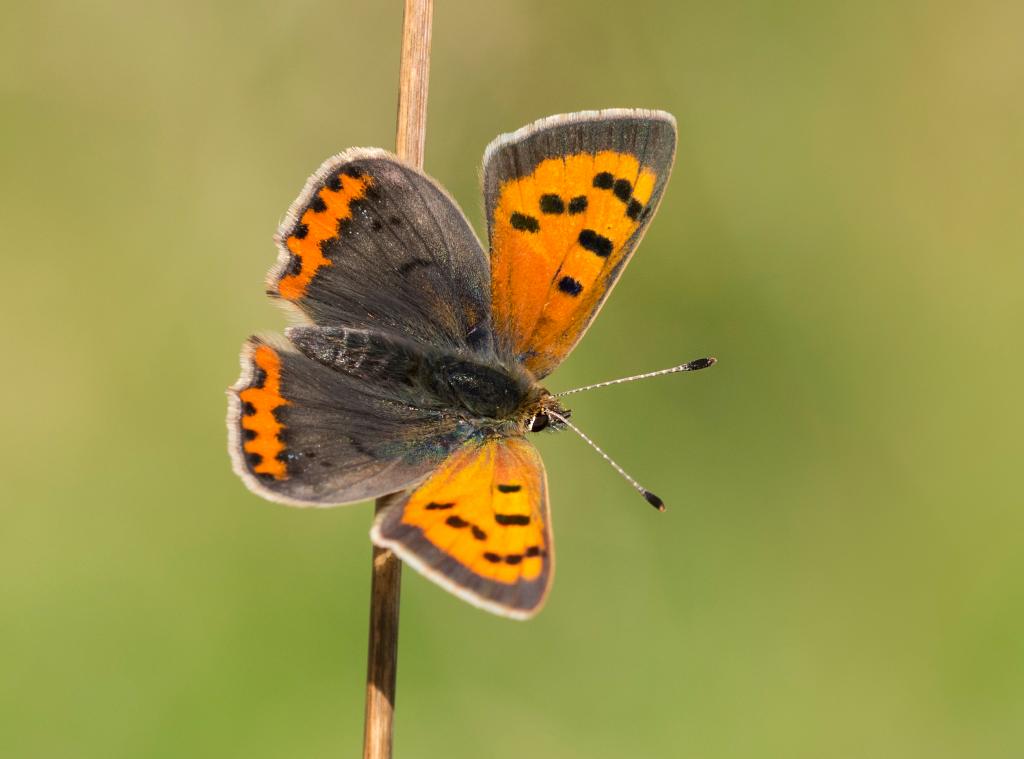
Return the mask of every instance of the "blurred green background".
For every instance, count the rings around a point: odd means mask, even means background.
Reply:
[[[1024,323],[1024,5],[1014,2],[545,2],[440,2],[436,13],[426,163],[482,229],[477,166],[490,138],[550,113],[611,106],[663,107],[680,119],[679,159],[659,216],[599,321],[549,386],[560,389],[715,354],[722,362],[709,372],[600,391],[574,402],[575,420],[670,505],[665,516],[652,511],[575,437],[544,436],[560,568],[547,609],[525,625],[483,614],[407,570],[404,583],[396,747],[401,757],[1018,757],[1024,754],[1024,551],[1021,334]],[[238,347],[251,331],[279,331],[287,320],[262,294],[276,223],[320,160],[350,145],[393,145],[401,10],[399,2],[62,2],[5,6],[6,41],[0,52],[0,205],[4,220],[2,507],[0,542],[0,753],[5,757],[327,757],[359,755],[363,709],[371,505],[311,513],[262,502],[232,475],[224,445],[225,387],[236,379]]]

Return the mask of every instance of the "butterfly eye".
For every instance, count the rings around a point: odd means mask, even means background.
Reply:
[[[538,413],[529,420],[528,427],[529,431],[534,432],[538,432],[549,426],[550,419],[546,413]]]

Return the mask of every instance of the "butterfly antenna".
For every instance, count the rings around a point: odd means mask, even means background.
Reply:
[[[654,371],[589,385],[553,394],[556,398],[598,388],[681,372],[697,371],[714,365],[718,360],[713,357],[706,357],[693,360],[684,364],[662,370]]]
[[[659,511],[664,512],[665,508],[664,502],[656,495],[642,486],[639,482],[630,475],[581,430],[561,414],[549,410],[545,412],[563,423],[575,432],[612,466],[615,470],[655,508]]]

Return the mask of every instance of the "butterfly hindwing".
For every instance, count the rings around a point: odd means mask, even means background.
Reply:
[[[676,140],[675,120],[669,113],[644,110],[605,110],[550,117],[498,138],[487,148],[484,158],[484,188],[491,254],[492,319],[497,340],[505,352],[516,357],[539,378],[546,376],[567,356],[588,328],[630,257],[657,208],[673,164]]]
[[[294,305],[317,324],[372,328],[398,333],[439,347],[478,348],[490,346],[489,312],[490,292],[488,260],[462,211],[435,181],[381,149],[351,149],[326,161],[312,177],[282,222],[277,237],[280,258],[268,278],[269,294]]]
[[[439,584],[480,607],[514,618],[528,618],[537,612],[544,602],[553,574],[553,548],[544,468],[537,450],[522,437],[471,440],[453,453],[426,481],[380,513],[371,534],[375,543],[392,549],[403,559]]]
[[[405,363],[416,358],[407,353],[413,346],[371,331],[339,328],[298,327],[288,331],[295,343],[276,345],[254,337],[246,343],[241,354],[242,376],[229,391],[229,447],[235,470],[252,490],[270,499],[297,505],[333,505],[359,501],[402,490],[421,480],[467,437],[454,420],[420,402],[415,388],[406,383]]]

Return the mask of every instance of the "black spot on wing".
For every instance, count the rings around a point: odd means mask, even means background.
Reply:
[[[542,213],[556,215],[564,213],[565,209],[565,204],[561,197],[556,194],[543,194],[540,199],[539,206]]]
[[[525,231],[535,233],[539,231],[539,223],[537,219],[531,216],[517,212],[513,212],[510,217],[510,223],[513,228],[521,231]]]
[[[625,203],[629,201],[632,195],[633,190],[632,185],[627,179],[616,179],[612,188],[613,194],[620,200]]]
[[[573,296],[577,296],[582,292],[583,288],[582,284],[577,280],[569,276],[563,276],[558,283],[558,289],[562,292]]]
[[[445,503],[429,502],[425,507],[426,510],[444,510],[451,509],[454,505],[454,503]]]
[[[583,212],[586,210],[588,203],[586,196],[581,195],[571,199],[568,207],[569,215],[575,215]]]
[[[515,484],[499,484],[497,487],[500,492],[505,493],[512,493],[517,492],[521,490],[521,485]]]
[[[602,172],[594,177],[593,183],[596,188],[611,190],[615,197],[627,205],[626,214],[632,221],[637,221],[645,210],[644,205],[632,197],[634,188],[629,180],[622,178],[616,179],[610,172]]]
[[[300,255],[296,254],[290,254],[287,266],[285,269],[284,275],[297,276],[302,272],[302,259]]]
[[[299,239],[303,239],[307,236],[308,232],[308,226],[300,223],[296,225],[290,236]]]
[[[318,194],[310,201],[309,208],[315,212],[319,213],[324,211],[328,208],[325,202]]]
[[[446,520],[446,524],[451,527],[459,529],[469,526],[469,523],[460,517],[456,515],[451,515]]]
[[[525,526],[529,524],[532,518],[528,515],[512,514],[495,514],[495,521],[499,524],[505,526]]]
[[[611,240],[599,234],[594,229],[585,229],[580,232],[578,240],[582,247],[600,257],[607,257],[612,253],[613,245]]]

